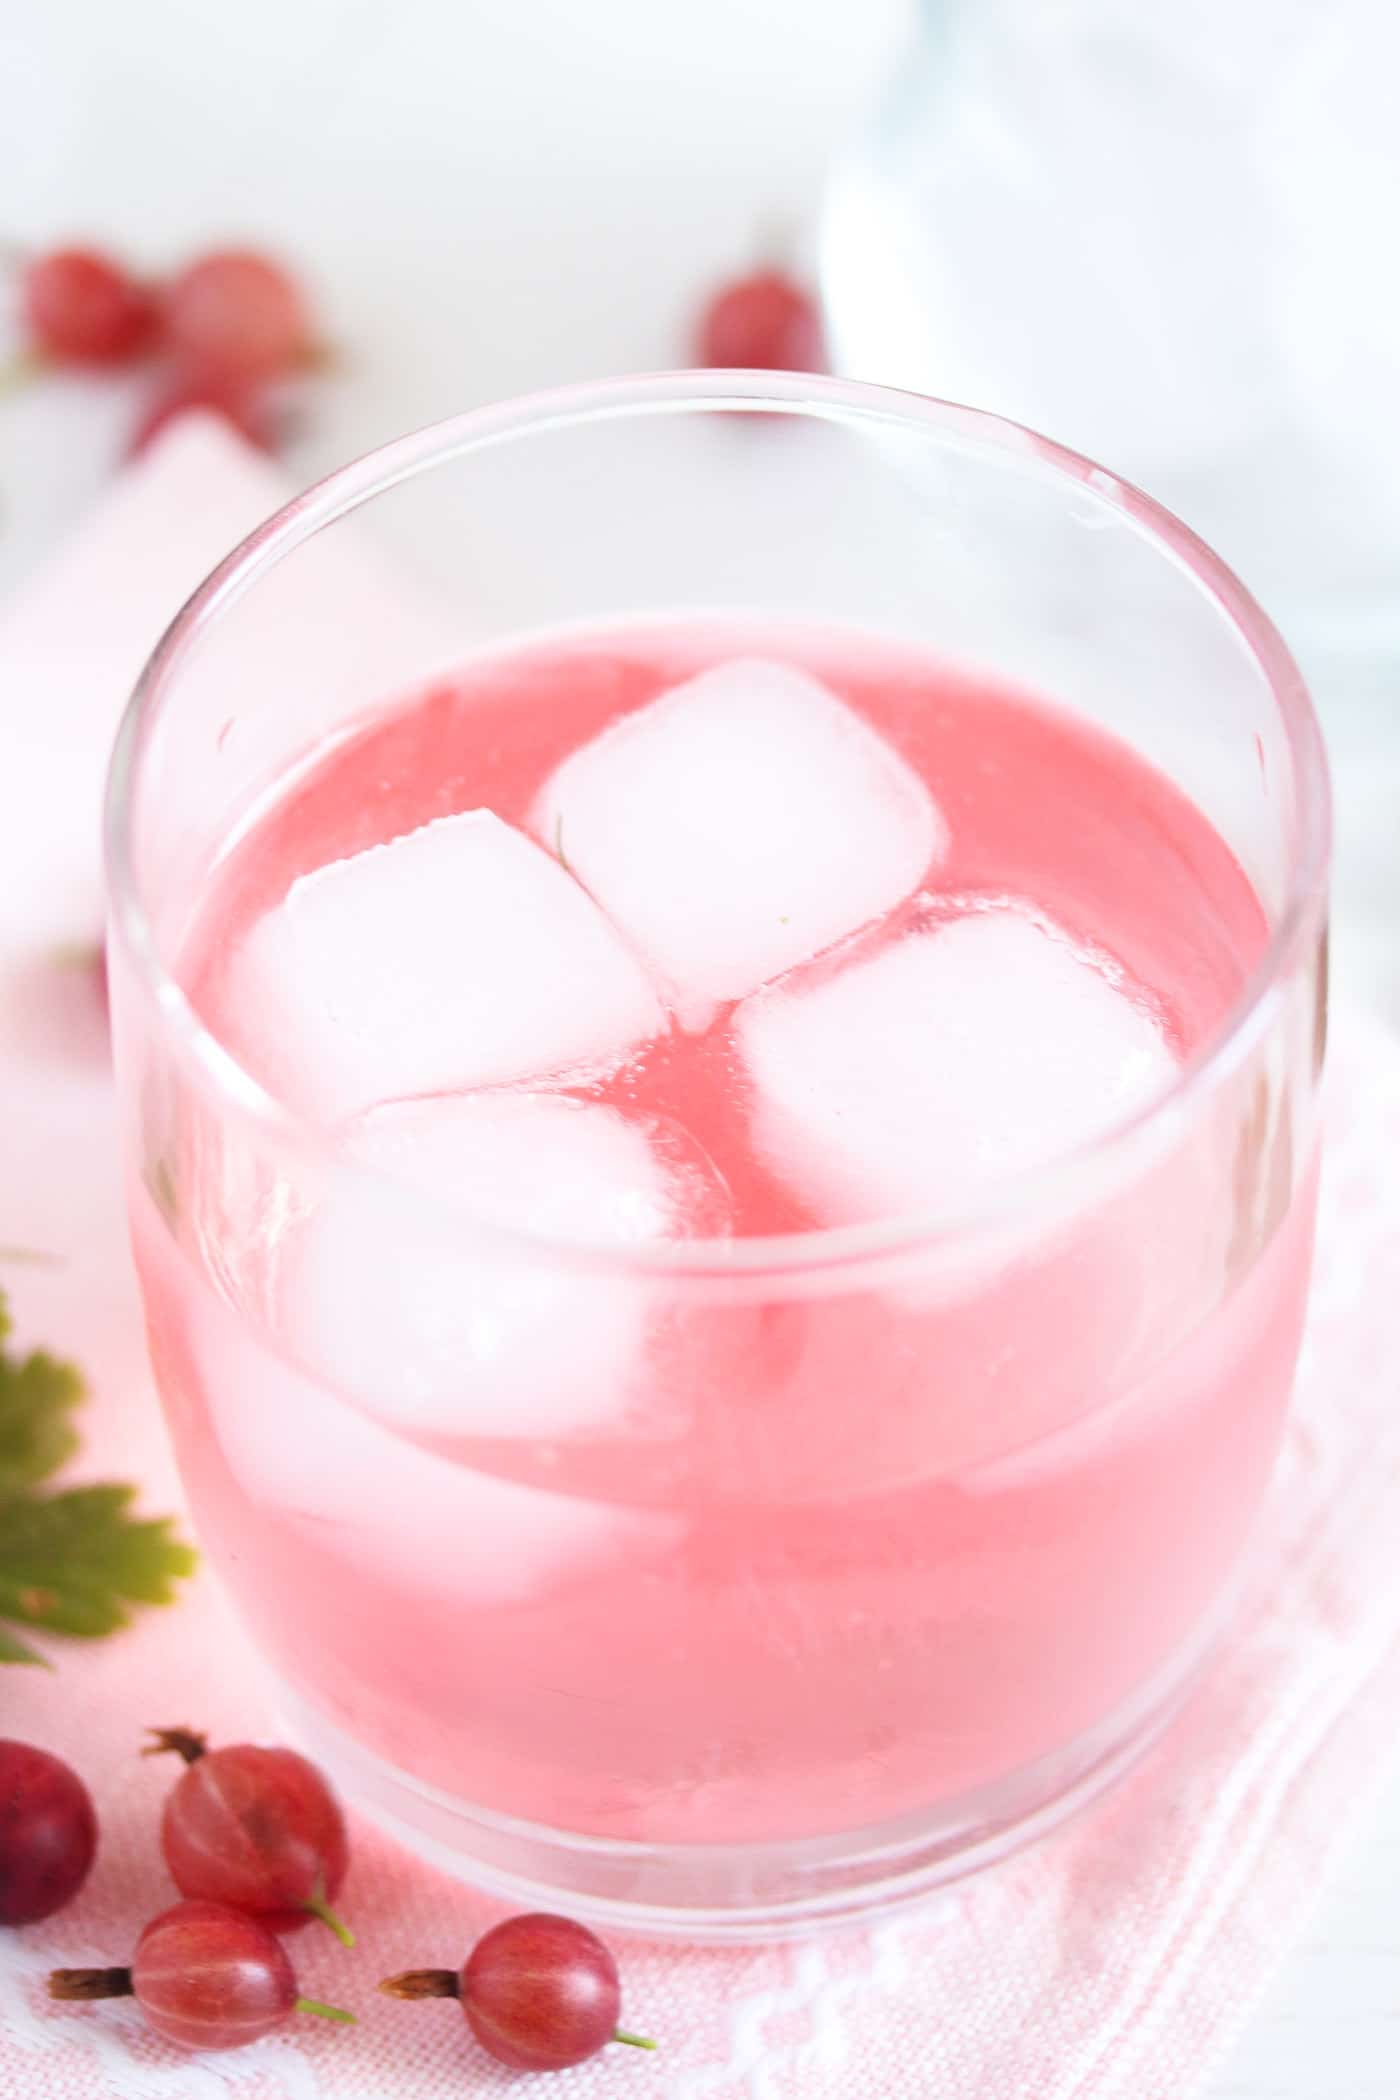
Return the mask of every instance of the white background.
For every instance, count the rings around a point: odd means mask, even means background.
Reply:
[[[770,244],[809,228],[829,154],[865,108],[909,24],[907,0],[396,0],[0,0],[0,241],[19,244],[84,233],[115,241],[153,269],[220,235],[260,236],[306,268],[343,355],[292,452],[292,470],[308,476],[413,424],[534,385],[685,361],[688,317],[707,283]],[[1350,1864],[1210,2100],[1395,2100],[1400,2091],[1400,1780],[1368,1816]],[[1393,899],[1400,896],[1400,742],[1390,725],[1391,697],[1379,677],[1369,694],[1322,694],[1340,787],[1341,974],[1400,1020],[1400,956]],[[0,589],[12,584],[108,473],[133,405],[120,388],[57,383],[0,408]]]

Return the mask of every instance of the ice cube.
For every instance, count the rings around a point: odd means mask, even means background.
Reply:
[[[477,1605],[517,1602],[620,1554],[662,1548],[674,1541],[675,1525],[661,1514],[621,1508],[494,1477],[409,1444],[258,1346],[246,1322],[213,1302],[198,1307],[188,1336],[219,1449],[242,1489],[263,1514],[293,1527],[310,1542],[339,1553],[362,1574],[372,1569],[387,1580]]]
[[[255,1075],[293,1106],[329,1122],[391,1099],[456,1090],[619,1061],[632,1046],[665,1028],[665,1017],[641,968],[595,905],[555,858],[489,812],[477,810],[438,819],[396,840],[320,868],[294,882],[286,898],[257,922],[233,960],[223,997],[226,1032]]]
[[[1159,1087],[1174,1069],[1174,1059],[1155,1018],[1056,927],[1010,908],[977,912],[909,935],[807,987],[775,987],[747,1001],[737,1016],[737,1038],[754,1088],[752,1130],[758,1151],[829,1222],[847,1222],[957,1204],[993,1177],[1033,1167],[1093,1136]]]
[[[926,788],[898,755],[836,696],[796,667],[756,658],[735,660],[708,670],[612,726],[565,761],[544,787],[531,817],[536,835],[554,846],[667,987],[684,1026],[703,1027],[718,1001],[740,997],[884,913],[916,888],[946,845],[946,830]]]
[[[644,1276],[617,1274],[509,1245],[510,1227],[606,1250],[726,1229],[728,1197],[703,1153],[672,1130],[635,1122],[600,1104],[551,1095],[503,1093],[399,1105],[374,1112],[353,1134],[354,1153],[387,1179],[344,1168],[288,1253],[283,1313],[298,1356],[382,1420],[441,1446],[479,1437],[548,1438],[615,1425],[642,1398],[646,1340],[656,1294]]]

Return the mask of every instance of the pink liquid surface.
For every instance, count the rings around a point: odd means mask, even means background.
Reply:
[[[403,1433],[376,1416],[373,1394],[340,1392],[288,1343],[237,1248],[215,1256],[225,1290],[198,1279],[148,1202],[137,1211],[155,1358],[201,1530],[266,1651],[305,1700],[378,1756],[469,1804],[563,1830],[661,1842],[773,1840],[856,1829],[956,1802],[1069,1748],[1131,1706],[1190,1646],[1232,1570],[1272,1462],[1302,1320],[1311,1204],[1300,1198],[1250,1266],[1233,1261],[1230,1166],[1199,1133],[1191,1150],[954,1288],[840,1277],[818,1292],[773,1284],[675,1302],[640,1399],[575,1434]],[[1267,931],[1255,894],[1221,839],[1182,795],[1126,748],[1069,717],[933,664],[820,636],[781,636],[765,653],[803,662],[895,748],[931,789],[951,834],[947,858],[857,953],[908,930],[911,913],[965,912],[976,899],[1023,899],[1108,963],[1183,1059],[1211,1033],[1261,954]],[[236,1035],[225,966],[246,931],[304,873],[457,811],[485,807],[517,825],[559,761],[628,711],[736,649],[735,637],[644,635],[562,643],[491,660],[383,715],[301,772],[225,858],[188,951],[187,985],[213,1026]],[[699,1034],[677,1029],[572,1095],[681,1128],[727,1187],[736,1235],[789,1233],[827,1222],[752,1141],[751,1100],[727,1004]],[[192,1145],[178,1170],[196,1207],[208,1168]]]

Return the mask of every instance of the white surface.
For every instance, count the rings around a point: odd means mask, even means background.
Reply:
[[[801,220],[812,203],[829,143],[865,103],[909,10],[905,0],[616,0],[465,1],[459,8],[413,0],[394,10],[359,0],[246,0],[238,7],[137,0],[115,12],[93,0],[49,0],[48,6],[0,8],[0,185],[8,239],[39,239],[87,230],[119,240],[155,265],[223,231],[256,233],[308,261],[346,354],[342,372],[324,386],[293,467],[309,474],[412,423],[527,386],[677,360],[695,292],[774,226]],[[1400,2087],[1400,1768],[1337,1885],[1209,2100],[1393,2100]],[[1379,675],[1369,692],[1320,690],[1336,757],[1340,815],[1338,974],[1399,1020],[1400,758],[1392,683]],[[75,384],[0,409],[0,581],[18,573],[96,483],[131,411],[129,398]]]
[[[1080,0],[1035,9],[1021,0],[959,0],[960,34],[928,38],[923,69],[843,167],[823,229],[823,270],[842,369],[995,408],[1111,465],[1184,513],[1268,602],[1288,598],[1311,651],[1364,648],[1369,634],[1400,650],[1400,432],[1392,412],[1400,317],[1394,274],[1372,264],[1400,202],[1393,108],[1400,21],[1392,0],[1178,0],[1169,8]]]

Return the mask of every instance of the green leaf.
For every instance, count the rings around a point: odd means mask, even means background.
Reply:
[[[196,1555],[175,1536],[168,1520],[138,1518],[132,1510],[136,1490],[123,1484],[100,1484],[59,1491],[38,1491],[79,1447],[71,1416],[86,1394],[78,1369],[39,1350],[17,1359],[5,1346],[12,1328],[4,1296],[0,1291],[0,1663],[42,1664],[45,1658],[13,1629],[20,1627],[93,1639],[127,1625],[134,1605],[168,1603],[179,1579],[193,1572]]]
[[[13,1663],[46,1666],[44,1658],[35,1650],[22,1641],[0,1623],[0,1663]]]
[[[0,1347],[0,1497],[11,1495],[47,1480],[77,1451],[79,1439],[69,1415],[85,1396],[84,1382],[76,1368],[37,1350],[19,1361]],[[6,1327],[0,1324],[0,1343]],[[0,1306],[0,1323],[5,1320]]]
[[[46,1495],[0,1499],[0,1617],[28,1627],[85,1638],[101,1637],[129,1623],[132,1604],[163,1604],[173,1600],[177,1580],[194,1572],[195,1554],[174,1535],[169,1519],[141,1519],[131,1513],[136,1491],[125,1485],[100,1483]]]

